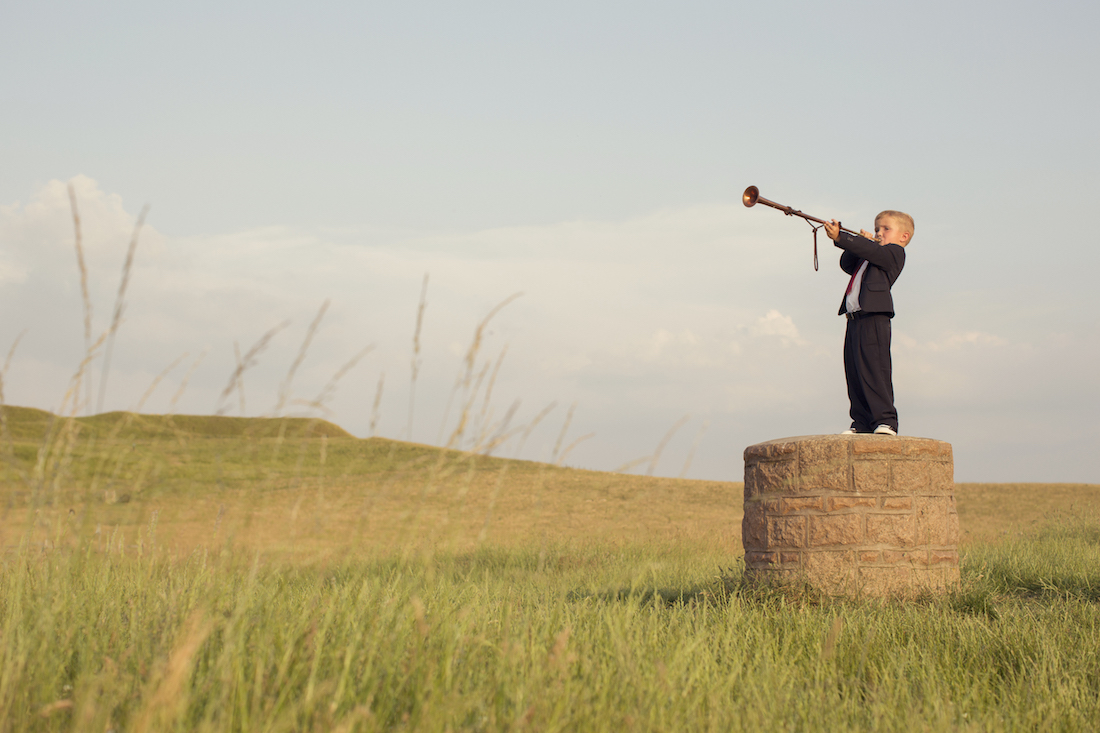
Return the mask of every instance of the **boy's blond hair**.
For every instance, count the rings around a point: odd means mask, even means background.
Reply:
[[[886,210],[879,213],[875,218],[876,223],[880,218],[888,218],[892,219],[899,224],[902,230],[909,233],[909,241],[913,238],[915,227],[913,218],[908,214],[894,210]]]

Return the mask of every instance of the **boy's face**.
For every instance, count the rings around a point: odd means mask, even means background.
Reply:
[[[907,245],[910,238],[911,234],[901,228],[900,223],[891,217],[881,217],[875,220],[875,229],[876,241],[881,245],[892,244],[896,244],[903,247]]]

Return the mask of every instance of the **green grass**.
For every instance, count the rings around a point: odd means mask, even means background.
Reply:
[[[967,555],[976,584],[985,585],[991,592],[1021,594],[1037,598],[1073,598],[1100,603],[1100,521],[1093,515],[1054,520],[1033,534],[974,546]]]
[[[482,550],[475,553],[401,556],[321,567],[272,566],[237,555],[195,555],[181,562],[92,551],[8,554],[0,578],[0,702],[4,730],[719,730],[1090,730],[1100,722],[1100,606],[1080,593],[1079,565],[1049,561],[1057,575],[1014,576],[1014,587],[991,592],[970,561],[961,593],[917,602],[855,602],[776,594],[741,587],[723,558],[665,547],[592,545],[579,549]]]
[[[719,533],[740,521],[740,483],[688,482],[578,471],[379,440],[359,441],[327,423],[113,415],[68,421],[5,407],[7,430],[0,519],[0,731],[330,731],[449,731],[1094,730],[1100,728],[1100,519],[1088,512],[1021,532],[992,525],[963,547],[962,584],[956,593],[907,602],[838,600],[741,584],[738,537]],[[1009,503],[1007,491],[986,486],[980,491]],[[959,487],[960,516],[966,514],[966,490]],[[1094,486],[1066,499],[1091,499]]]

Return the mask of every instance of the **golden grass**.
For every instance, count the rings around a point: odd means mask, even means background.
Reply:
[[[50,490],[50,476],[17,480],[11,465],[0,493],[0,542],[10,548],[26,538],[34,545],[47,546],[84,539],[99,547],[114,546],[144,551],[152,544],[184,555],[198,548],[233,548],[302,560],[324,558],[355,552],[378,553],[431,548],[464,551],[484,545],[503,547],[600,542],[683,542],[727,547],[733,556],[740,552],[741,484],[650,477],[591,471],[484,456],[376,438],[358,440],[324,420],[138,416],[116,413],[75,420],[80,432],[59,489]],[[22,448],[24,475],[33,475],[31,453],[44,443],[30,437],[50,424],[48,414],[8,407],[17,455]]]
[[[653,542],[703,545],[739,556],[742,483],[662,478],[592,471],[490,457],[377,438],[361,440],[322,420],[108,414],[65,421],[33,409],[6,407],[9,429],[8,464],[0,494],[0,544],[10,549],[25,541],[42,548],[84,540],[96,547],[145,552],[154,545],[184,556],[199,548],[243,550],[297,562],[360,554],[434,550],[466,551],[483,545],[510,549],[518,546]],[[956,486],[963,543],[1025,533],[1044,520],[1100,507],[1100,486],[1079,484],[963,484]],[[65,435],[64,426],[79,436],[49,452],[47,434]]]
[[[1054,520],[1084,515],[1095,515],[1100,508],[1100,485],[1065,483],[957,483],[956,498],[960,521],[961,541],[967,543],[1033,534],[1037,528]]]
[[[110,542],[130,548],[147,548],[153,544],[182,555],[200,547],[240,549],[301,560],[322,559],[354,552],[385,553],[394,551],[438,549],[465,551],[484,545],[499,547],[531,546],[532,542],[568,544],[592,541],[722,543],[734,555],[740,554],[740,528],[739,485],[617,475],[567,469],[550,469],[543,477],[515,475],[500,487],[500,471],[476,471],[474,477],[449,476],[430,488],[401,476],[391,481],[372,479],[303,482],[298,490],[244,491],[210,489],[207,496],[138,498],[123,504],[87,503],[37,509],[31,542],[47,546],[81,535],[104,547]],[[27,533],[28,512],[8,511],[0,538],[9,547]]]

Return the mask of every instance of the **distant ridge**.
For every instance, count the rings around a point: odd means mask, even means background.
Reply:
[[[155,415],[116,411],[85,417],[72,418],[88,433],[105,436],[118,429],[118,436],[151,438],[184,435],[190,437],[240,437],[273,438],[282,434],[284,438],[329,437],[353,438],[351,434],[333,423],[322,419],[302,417],[253,418],[245,417],[186,415]],[[15,439],[40,439],[54,423],[70,418],[62,418],[41,409],[4,405],[2,409],[9,433]]]

